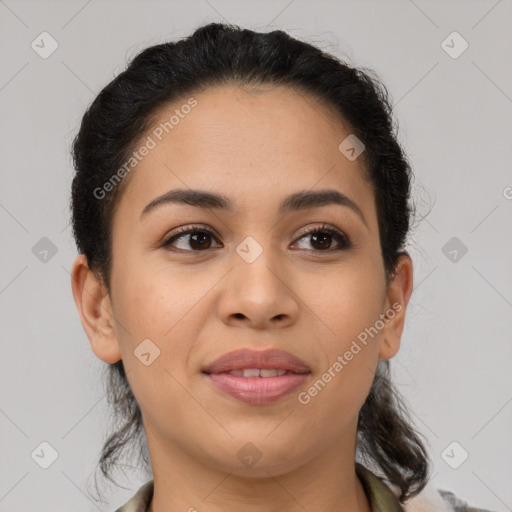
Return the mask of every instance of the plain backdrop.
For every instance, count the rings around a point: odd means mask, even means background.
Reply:
[[[400,130],[400,138],[415,171],[414,195],[420,214],[429,214],[417,224],[408,248],[414,262],[415,289],[410,303],[401,350],[392,361],[394,378],[412,409],[417,428],[426,436],[434,465],[432,482],[479,506],[496,511],[512,510],[512,371],[512,267],[512,138],[512,4],[511,0],[461,1],[229,1],[225,0],[161,1],[42,1],[0,0],[0,136],[1,162],[0,223],[2,231],[0,293],[2,347],[0,381],[0,510],[6,512],[37,511],[110,511],[126,501],[145,480],[137,471],[127,475],[124,489],[112,488],[107,505],[93,502],[85,490],[107,430],[107,406],[100,376],[103,363],[92,354],[72,297],[69,272],[76,253],[69,223],[69,195],[73,172],[69,149],[86,106],[138,51],[150,45],[185,36],[204,23],[221,20],[262,31],[283,29],[357,65],[374,69],[390,89]]]

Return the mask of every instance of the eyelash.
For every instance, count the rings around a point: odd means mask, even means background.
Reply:
[[[312,235],[321,233],[333,236],[333,239],[339,243],[341,247],[337,249],[318,250],[312,249],[313,252],[333,252],[346,250],[352,248],[352,243],[346,235],[337,229],[324,225],[322,225],[308,230],[302,233],[297,240]],[[169,247],[171,243],[188,234],[195,234],[199,233],[208,234],[218,242],[218,241],[214,234],[209,230],[199,225],[181,227],[162,243],[163,248]],[[177,251],[186,252],[205,252],[211,248],[200,250],[193,250],[176,249]]]

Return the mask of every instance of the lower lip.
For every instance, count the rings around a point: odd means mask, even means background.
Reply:
[[[256,404],[264,404],[273,402],[288,394],[305,382],[310,374],[286,374],[281,376],[271,377],[242,377],[229,374],[205,374],[217,388],[231,396],[247,403]]]

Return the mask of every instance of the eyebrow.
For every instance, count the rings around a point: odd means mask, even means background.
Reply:
[[[192,189],[174,189],[154,199],[144,207],[140,216],[140,220],[151,211],[164,204],[185,204],[200,208],[222,210],[230,213],[234,213],[234,204],[231,199],[223,195],[205,191]],[[328,189],[316,191],[299,191],[288,196],[280,203],[278,214],[282,216],[293,211],[299,211],[326,206],[331,204],[340,205],[352,209],[361,219],[367,228],[368,226],[366,220],[360,208],[354,201],[344,194],[336,190]]]

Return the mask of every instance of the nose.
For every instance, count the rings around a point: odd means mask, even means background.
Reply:
[[[264,255],[265,251],[256,261],[249,263],[242,260],[235,263],[235,267],[228,274],[219,303],[219,313],[223,321],[229,325],[246,325],[254,329],[266,329],[291,326],[297,320],[299,309],[299,301],[291,286],[292,278],[290,270],[286,270],[283,265],[272,264]]]

